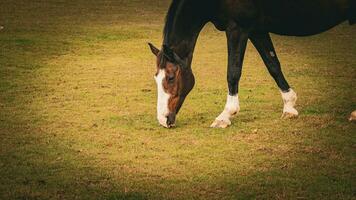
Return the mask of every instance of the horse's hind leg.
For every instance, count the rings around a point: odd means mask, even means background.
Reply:
[[[238,88],[239,82],[241,75],[244,56],[247,44],[248,37],[248,33],[238,27],[233,22],[226,31],[226,33],[228,44],[228,68],[227,77],[229,92],[227,97],[227,101],[225,107],[223,111],[215,120],[210,127],[217,128],[225,128],[232,124],[231,123],[230,119],[238,113],[240,108],[239,105],[238,92]]]
[[[253,33],[248,36],[260,54],[264,62],[267,67],[269,72],[276,82],[281,92],[284,104],[283,114],[282,117],[285,118],[289,118],[293,117],[298,116],[298,111],[294,108],[297,98],[296,93],[291,89],[284,76],[282,72],[280,64],[271,39],[269,33]]]

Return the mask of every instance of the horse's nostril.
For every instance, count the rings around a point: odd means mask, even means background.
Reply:
[[[168,117],[167,119],[167,125],[169,126],[173,124],[173,123]]]

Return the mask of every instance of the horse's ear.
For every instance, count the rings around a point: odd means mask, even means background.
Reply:
[[[158,56],[158,54],[160,51],[160,50],[156,48],[153,44],[149,43],[148,42],[149,48],[150,46],[151,51],[154,55]]]

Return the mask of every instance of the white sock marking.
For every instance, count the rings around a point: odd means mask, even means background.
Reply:
[[[283,98],[284,106],[283,113],[288,113],[296,115],[298,115],[298,112],[294,107],[297,100],[297,95],[292,88],[290,91],[286,93],[281,92],[282,98]]]
[[[225,107],[223,111],[216,119],[217,120],[227,122],[230,126],[231,122],[230,119],[239,112],[240,108],[239,103],[239,99],[237,94],[234,96],[227,95],[227,101]]]

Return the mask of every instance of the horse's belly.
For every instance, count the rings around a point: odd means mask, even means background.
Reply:
[[[301,36],[317,34],[327,30],[347,19],[347,5],[345,0],[298,0],[290,1],[272,0],[269,2],[274,2],[274,7],[265,3],[269,1],[263,1],[262,9],[262,20],[263,26],[270,32],[285,35],[290,35]]]
[[[266,26],[265,26],[267,31],[273,33],[282,35],[295,36],[308,36],[318,34],[328,30],[341,23],[345,19],[338,19],[340,20],[326,21],[299,21],[295,20],[295,21],[292,20],[288,22],[276,22],[270,23]]]

